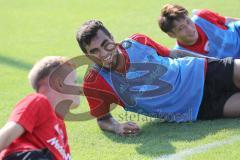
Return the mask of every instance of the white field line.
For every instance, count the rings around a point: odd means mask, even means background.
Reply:
[[[223,145],[235,143],[235,142],[240,141],[240,136],[234,136],[226,140],[218,141],[206,144],[192,148],[188,149],[186,149],[177,153],[173,154],[169,154],[163,155],[154,159],[155,160],[182,160],[188,156],[194,155],[195,154],[204,152],[209,150],[210,149],[216,148],[221,146]]]

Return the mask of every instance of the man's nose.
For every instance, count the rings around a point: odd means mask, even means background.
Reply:
[[[105,49],[101,49],[100,52],[100,56],[99,54],[100,58],[105,58],[106,57],[108,53]]]

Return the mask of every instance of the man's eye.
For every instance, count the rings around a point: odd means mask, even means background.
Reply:
[[[178,31],[182,31],[183,27],[179,27],[181,28],[178,28]]]
[[[115,49],[117,45],[114,43],[109,43],[105,45],[104,49],[108,51],[111,51]]]
[[[93,55],[98,53],[98,52],[97,48],[96,50],[91,50],[90,53],[91,54]]]

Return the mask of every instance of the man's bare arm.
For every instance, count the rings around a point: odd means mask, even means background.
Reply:
[[[9,122],[7,122],[0,130],[0,152],[8,146],[17,138],[21,136],[25,131],[25,130],[22,126],[15,122],[11,121]]]
[[[214,57],[211,57],[203,55],[197,53],[184,50],[183,50],[174,49],[170,51],[170,56],[171,58],[175,58],[190,57],[204,58],[213,59],[218,59]]]

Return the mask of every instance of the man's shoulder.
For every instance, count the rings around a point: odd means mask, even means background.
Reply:
[[[130,36],[129,35],[129,39],[131,39],[141,43],[143,43],[149,39],[149,37],[143,34],[137,33],[134,34]]]
[[[21,124],[21,125],[25,125],[26,124],[25,128],[31,125],[30,123],[33,123],[37,118],[38,117],[47,117],[47,116],[50,112],[51,114],[53,110],[50,103],[48,99],[45,95],[38,93],[34,93],[30,94],[21,99],[16,105],[9,119]],[[32,131],[32,127],[31,129],[27,128]],[[30,120],[32,121],[29,121]]]
[[[85,75],[83,81],[83,88],[84,92],[88,91],[91,91],[91,89],[89,90],[89,88],[99,88],[106,90],[105,89],[109,88],[108,84],[107,82],[101,74],[100,74],[98,69],[94,67],[90,69],[89,69]]]
[[[224,20],[225,20],[225,17],[222,16],[216,12],[212,11],[208,9],[200,9],[198,10],[193,10],[193,15],[196,15],[200,17],[209,21],[213,21],[217,19]]]
[[[44,95],[39,93],[33,93],[29,94],[23,98],[21,99],[19,103],[21,102],[22,103],[49,103],[49,102],[48,98]]]
[[[38,109],[38,112],[40,108],[43,108],[49,110],[47,109],[51,109],[51,105],[48,99],[45,95],[38,93],[34,93],[30,94],[21,99],[15,106],[14,109],[14,111],[37,111]]]
[[[208,21],[225,30],[228,28],[225,25],[226,21],[226,17],[222,16],[219,14],[210,10],[206,9],[202,9],[202,10],[195,11],[197,12],[193,14],[198,15],[196,16],[200,17]]]
[[[98,69],[94,68],[96,67],[91,67],[87,72],[85,75],[83,81],[84,79],[84,83],[91,83],[92,82],[93,84],[94,80],[95,82],[98,77],[99,77],[99,73]]]
[[[202,16],[210,15],[214,13],[214,12],[208,9],[195,9],[191,12],[195,15]]]

